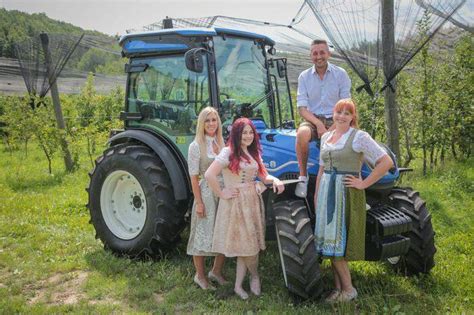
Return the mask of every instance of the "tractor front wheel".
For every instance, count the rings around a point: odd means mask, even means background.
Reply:
[[[303,200],[286,200],[273,203],[273,208],[275,219],[275,229],[281,263],[285,284],[289,291],[299,297],[305,299],[312,297],[317,297],[321,295],[323,289],[319,261],[314,242],[314,236],[307,208]]]
[[[184,226],[184,214],[186,209],[174,200],[172,186],[167,172],[161,160],[150,148],[141,145],[121,144],[107,149],[102,156],[97,159],[95,168],[90,174],[91,179],[88,190],[89,198],[88,206],[91,216],[91,221],[96,231],[96,237],[101,239],[105,248],[109,249],[118,254],[123,254],[135,257],[146,255],[155,256],[172,247],[179,239],[179,234]]]
[[[395,187],[391,192],[389,196],[392,206],[402,211],[412,219],[412,230],[403,235],[410,238],[410,247],[407,254],[387,259],[390,265],[391,264],[396,271],[401,272],[407,275],[415,275],[421,273],[428,273],[434,266],[434,255],[436,251],[434,243],[434,233],[431,221],[431,216],[427,209],[425,201],[420,197],[418,192],[408,188]]]

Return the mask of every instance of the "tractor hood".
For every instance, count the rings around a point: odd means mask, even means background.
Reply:
[[[299,169],[295,151],[296,135],[296,129],[266,129],[264,130],[256,130],[259,134],[262,148],[263,161],[269,173],[274,176],[282,178],[281,177],[288,173],[299,173]],[[315,158],[319,156],[319,150],[314,143],[311,143],[308,161],[309,174],[317,176],[319,161]]]

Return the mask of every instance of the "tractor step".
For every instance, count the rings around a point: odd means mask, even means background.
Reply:
[[[408,252],[410,245],[410,239],[406,237],[399,235],[391,236],[384,239],[379,243],[366,244],[366,249],[365,260],[370,261],[377,261],[385,259],[396,256],[400,256],[405,254]]]

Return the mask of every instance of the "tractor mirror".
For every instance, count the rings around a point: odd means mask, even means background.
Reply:
[[[193,48],[185,53],[185,62],[187,69],[193,72],[202,73],[204,68],[203,53],[205,50],[201,48]]]
[[[278,75],[281,78],[285,78],[286,76],[287,71],[286,64],[282,59],[277,59],[276,62],[277,69]]]

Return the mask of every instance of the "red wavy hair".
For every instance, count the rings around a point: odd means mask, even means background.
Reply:
[[[250,158],[243,151],[241,147],[241,141],[244,128],[247,125],[251,127],[254,134],[254,139],[251,145],[248,146],[248,152],[252,157],[258,164],[258,173],[263,176],[266,172],[265,168],[261,161],[261,154],[262,152],[258,134],[255,127],[250,119],[244,117],[238,119],[233,123],[229,138],[227,143],[230,148],[229,164],[228,168],[230,169],[232,173],[238,174],[240,169],[240,161],[243,160],[247,161],[249,163],[251,162]]]
[[[336,104],[334,108],[334,112],[345,110],[349,111],[353,116],[353,118],[350,124],[351,127],[358,128],[358,115],[355,103],[352,99],[340,99]]]

